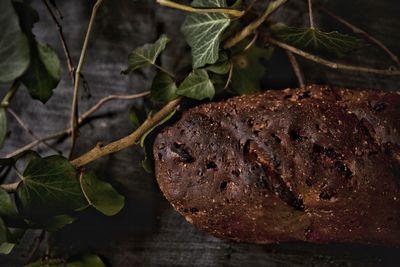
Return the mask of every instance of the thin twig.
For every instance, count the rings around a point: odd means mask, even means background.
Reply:
[[[36,253],[40,247],[45,237],[46,233],[46,231],[45,230],[41,230],[40,235],[38,236],[33,240],[32,247],[29,254],[27,263],[31,262]]]
[[[70,158],[72,155],[74,150],[77,134],[78,109],[78,94],[80,75],[87,49],[88,44],[92,30],[97,11],[103,0],[97,0],[93,8],[91,16],[86,34],[81,52],[80,58],[78,64],[75,74],[75,81],[74,85],[72,105],[71,112],[71,124],[72,132],[71,145]]]
[[[36,140],[14,151],[6,155],[5,158],[10,158],[18,155],[30,149],[43,142],[48,141],[54,139],[60,138],[64,136],[69,134],[71,128],[68,128],[69,132],[66,132],[66,130],[63,130],[53,134],[47,136],[38,140]]]
[[[105,146],[97,145],[91,150],[76,159],[71,161],[71,164],[76,167],[80,167],[89,163],[103,156],[116,152],[133,145],[137,143],[141,136],[154,126],[174,110],[175,110],[181,101],[182,97],[178,97],[167,104],[159,111],[153,116],[147,118],[146,120],[139,128],[129,135],[111,143]]]
[[[222,13],[230,15],[235,17],[239,17],[243,16],[245,12],[243,11],[233,9],[225,8],[203,8],[193,7],[181,4],[168,0],[157,0],[157,4],[158,3],[163,6],[176,9],[194,13]]]
[[[304,51],[284,43],[276,40],[272,38],[268,38],[267,40],[270,44],[274,45],[291,52],[300,56],[306,59],[317,63],[333,69],[343,70],[361,73],[367,73],[380,75],[393,76],[400,76],[400,70],[382,69],[376,69],[356,66],[343,64],[334,62],[324,59],[312,54],[310,54]]]
[[[56,16],[50,6],[47,0],[42,0],[42,1],[46,7],[55,24],[56,25],[59,36],[64,52],[67,62],[68,71],[69,71],[71,78],[72,83],[73,85],[75,81],[74,74],[74,69],[69,49],[67,44],[63,33],[63,29]],[[59,13],[58,9],[56,9],[58,13]]]
[[[303,72],[301,71],[300,67],[296,58],[293,54],[292,52],[286,50],[286,53],[288,57],[294,71],[298,81],[301,88],[303,88],[305,87],[304,76]]]
[[[14,111],[14,110],[9,107],[7,110],[14,118],[21,127],[30,135],[36,140],[39,141],[40,139],[23,121]],[[55,151],[56,153],[60,153],[61,152],[49,144],[45,141],[41,142],[43,143],[51,149]]]
[[[322,11],[340,23],[344,25],[350,29],[355,33],[361,35],[366,39],[380,48],[391,57],[392,60],[396,63],[398,67],[400,67],[400,63],[399,59],[394,53],[390,51],[388,47],[386,46],[380,41],[363,30],[347,21],[341,17],[340,17],[331,11],[320,5],[316,6]]]
[[[241,31],[225,42],[224,47],[226,49],[232,48],[234,46],[239,43],[250,35],[263,23],[264,23],[267,18],[282,5],[286,3],[288,1],[286,0],[277,0],[269,3],[263,15],[252,22],[248,25]]]
[[[84,114],[79,117],[78,122],[78,126],[80,126],[94,113],[98,110],[105,104],[110,101],[115,100],[131,100],[146,96],[150,94],[150,91],[146,91],[141,93],[130,95],[112,95],[105,97],[101,99],[93,106],[87,110]],[[37,140],[26,145],[12,152],[5,156],[6,158],[10,158],[15,156],[25,151],[30,149],[43,142],[67,136],[71,134],[71,127],[65,129]]]
[[[310,28],[313,29],[315,28],[314,25],[313,11],[312,6],[312,0],[308,0],[308,12],[309,16]]]

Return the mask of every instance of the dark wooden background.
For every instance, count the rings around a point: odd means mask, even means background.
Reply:
[[[143,171],[139,163],[143,156],[139,147],[133,147],[92,163],[88,168],[95,171],[99,177],[112,181],[116,188],[126,196],[126,206],[121,213],[114,217],[108,218],[95,212],[88,212],[77,222],[67,227],[54,237],[54,242],[68,252],[97,253],[111,266],[400,266],[400,248],[351,244],[318,245],[303,243],[294,243],[271,245],[258,245],[232,242],[215,238],[198,230],[178,215],[164,198],[158,188],[154,178]],[[126,67],[127,55],[133,48],[156,39],[160,31],[164,31],[173,39],[162,59],[163,66],[172,71],[181,72],[180,68],[189,62],[188,49],[183,42],[179,29],[183,18],[182,13],[157,6],[153,0],[106,0],[99,13],[89,47],[83,71],[90,90],[81,90],[79,111],[84,111],[102,97],[112,94],[130,94],[147,90],[155,73],[149,69],[142,74],[121,76],[120,71]],[[56,49],[62,60],[63,78],[50,101],[45,105],[30,99],[25,89],[19,91],[11,106],[38,136],[42,136],[64,128],[68,125],[72,90],[63,55],[55,27],[40,0],[34,0],[33,5],[40,12],[41,22],[35,26],[35,33],[39,40],[46,41]],[[389,46],[395,54],[400,55],[400,3],[396,0],[377,1],[369,0],[346,1],[342,0],[316,1],[322,3],[350,21],[366,30]],[[99,117],[81,128],[76,155],[81,154],[100,142],[107,143],[126,135],[133,129],[127,117],[129,106],[142,104],[142,100],[110,103],[98,113]],[[398,89],[400,79],[334,71],[300,60],[307,82],[382,89]],[[64,16],[62,25],[76,65],[92,6],[95,1],[56,1]],[[282,51],[277,50],[271,61],[265,62],[268,71],[263,82],[265,88],[277,88],[297,85],[286,56]],[[379,68],[386,68],[393,64],[389,58],[373,46],[368,46],[363,50],[343,59],[347,62]],[[0,256],[0,266],[20,266],[26,263],[32,241],[38,232],[29,232],[10,256]],[[293,25],[307,25],[306,8],[302,0],[292,0],[283,10],[274,15],[276,19],[282,19]],[[33,139],[9,116],[10,136],[0,154],[4,155]],[[343,28],[325,17],[316,15],[317,24],[326,30]],[[63,152],[67,151],[69,145],[68,141],[57,145]],[[45,155],[53,153],[43,146],[39,146],[38,151]],[[4,94],[6,87],[2,85],[0,93]]]

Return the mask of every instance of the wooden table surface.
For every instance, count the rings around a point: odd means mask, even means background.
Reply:
[[[95,171],[99,177],[112,181],[116,188],[126,196],[126,207],[115,217],[107,218],[93,211],[85,215],[77,222],[67,227],[54,237],[57,244],[70,252],[97,253],[111,266],[400,266],[400,248],[350,244],[315,245],[300,242],[270,245],[258,245],[232,242],[212,237],[189,224],[176,212],[163,197],[153,177],[142,170],[140,164],[143,154],[139,147],[133,147],[92,163],[88,168]],[[84,111],[103,97],[112,94],[130,94],[147,90],[155,71],[145,70],[143,74],[121,76],[120,71],[126,67],[128,53],[137,46],[156,39],[160,31],[165,31],[173,40],[161,60],[167,69],[178,71],[191,60],[187,56],[189,51],[183,42],[179,29],[183,18],[183,13],[156,6],[155,1],[143,0],[123,0],[115,1],[105,0],[96,20],[85,63],[83,73],[89,85],[89,91],[81,90],[79,111]],[[42,136],[64,128],[68,125],[72,89],[61,47],[55,27],[40,1],[33,1],[33,5],[39,12],[41,20],[34,29],[38,39],[50,43],[62,58],[62,80],[50,101],[45,105],[30,99],[25,89],[19,91],[11,106],[38,136]],[[341,1],[314,1],[323,3],[384,42],[398,55],[400,55],[400,4],[397,0],[375,1],[369,0]],[[98,117],[80,129],[76,155],[83,153],[99,142],[106,143],[124,136],[133,130],[128,118],[129,106],[142,104],[142,100],[112,102],[97,113]],[[307,82],[369,88],[390,89],[399,89],[400,79],[334,71],[300,60]],[[63,27],[75,64],[78,59],[93,1],[56,1],[64,16]],[[269,71],[263,81],[265,88],[296,86],[296,81],[283,52],[277,50],[271,61],[265,63]],[[345,62],[385,69],[392,64],[387,56],[371,45],[362,53],[356,52]],[[0,256],[0,266],[22,266],[25,262],[33,239],[38,233],[31,231],[24,238],[19,246],[9,256]],[[294,0],[274,16],[292,23],[307,23],[307,18],[301,15],[307,11],[302,0]],[[33,140],[9,117],[10,138],[1,152],[2,156]],[[341,27],[322,16],[315,15],[319,27]],[[68,150],[69,144],[67,140],[57,146],[64,152]],[[45,155],[54,153],[43,146],[39,146],[38,151]],[[1,93],[7,89],[3,85]]]

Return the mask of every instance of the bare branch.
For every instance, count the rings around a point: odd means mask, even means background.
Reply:
[[[250,35],[263,23],[264,23],[267,18],[282,5],[286,3],[288,1],[286,0],[277,0],[269,3],[268,6],[261,17],[258,18],[245,27],[244,29],[225,42],[224,47],[226,49],[231,48],[237,44],[239,43]]]
[[[92,30],[97,11],[103,0],[97,0],[93,8],[91,16],[86,34],[81,53],[77,68],[75,74],[75,81],[74,85],[72,105],[71,112],[71,127],[72,131],[71,146],[70,157],[72,156],[75,145],[77,135],[78,109],[78,93],[80,76],[81,68],[82,68],[86,53],[88,44]]]
[[[400,70],[382,69],[376,69],[356,66],[343,64],[330,61],[319,57],[315,55],[311,54],[282,42],[276,40],[272,38],[268,38],[267,41],[271,44],[291,52],[300,56],[306,59],[327,67],[334,69],[349,71],[361,73],[367,73],[379,75],[392,76],[400,76]]]
[[[374,37],[370,35],[365,31],[361,29],[342,18],[337,15],[331,11],[320,5],[318,5],[318,8],[325,13],[337,21],[344,25],[350,29],[355,33],[361,35],[366,39],[380,48],[391,57],[392,60],[396,63],[399,68],[400,66],[400,62],[398,58],[394,53],[390,51],[388,47],[386,46],[380,41]]]
[[[305,87],[304,76],[303,72],[301,71],[300,67],[296,58],[291,51],[286,51],[286,53],[288,57],[294,71],[298,81],[301,88],[303,88]]]
[[[167,104],[159,111],[153,116],[147,118],[146,120],[139,128],[129,135],[111,143],[105,146],[97,145],[91,150],[84,154],[78,158],[71,161],[71,164],[76,167],[80,167],[89,163],[103,156],[116,152],[133,145],[137,143],[141,136],[154,126],[160,121],[173,111],[179,104],[182,98],[183,97],[178,97]]]
[[[141,93],[130,95],[112,95],[105,97],[101,99],[93,106],[86,111],[83,115],[79,117],[78,122],[78,127],[82,125],[90,116],[98,110],[105,104],[110,101],[115,100],[131,100],[146,96],[150,94],[150,91],[146,91]],[[26,145],[20,148],[5,156],[7,158],[15,156],[27,150],[31,149],[40,143],[48,141],[54,139],[61,138],[67,136],[71,134],[71,127],[65,129],[37,140]]]
[[[230,15],[235,17],[239,17],[243,16],[245,12],[233,9],[225,8],[199,8],[185,5],[181,4],[168,0],[157,0],[157,1],[160,5],[176,9],[194,13],[222,13]]]

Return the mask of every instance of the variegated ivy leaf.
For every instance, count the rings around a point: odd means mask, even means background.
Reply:
[[[195,68],[200,68],[208,64],[213,64],[218,61],[219,52],[219,48],[223,32],[230,24],[230,19],[228,15],[219,13],[206,13],[202,14],[194,13],[192,14],[188,14],[181,29],[185,37],[185,38],[192,50],[193,66]],[[200,7],[227,7],[225,0],[194,0],[191,6]]]
[[[128,68],[121,73],[123,74],[127,74],[140,68],[150,65],[154,65],[157,59],[161,52],[165,49],[167,44],[171,40],[164,34],[159,37],[159,39],[154,43],[150,44],[146,44],[133,50],[128,57]]]
[[[335,53],[340,55],[341,54],[347,53],[361,47],[363,43],[360,39],[334,31],[332,32],[323,32],[318,29],[308,28],[303,28],[289,27],[281,25],[276,25],[272,27],[273,33],[277,38],[286,43],[291,44],[298,47],[305,48],[309,48],[315,50],[323,50]]]

